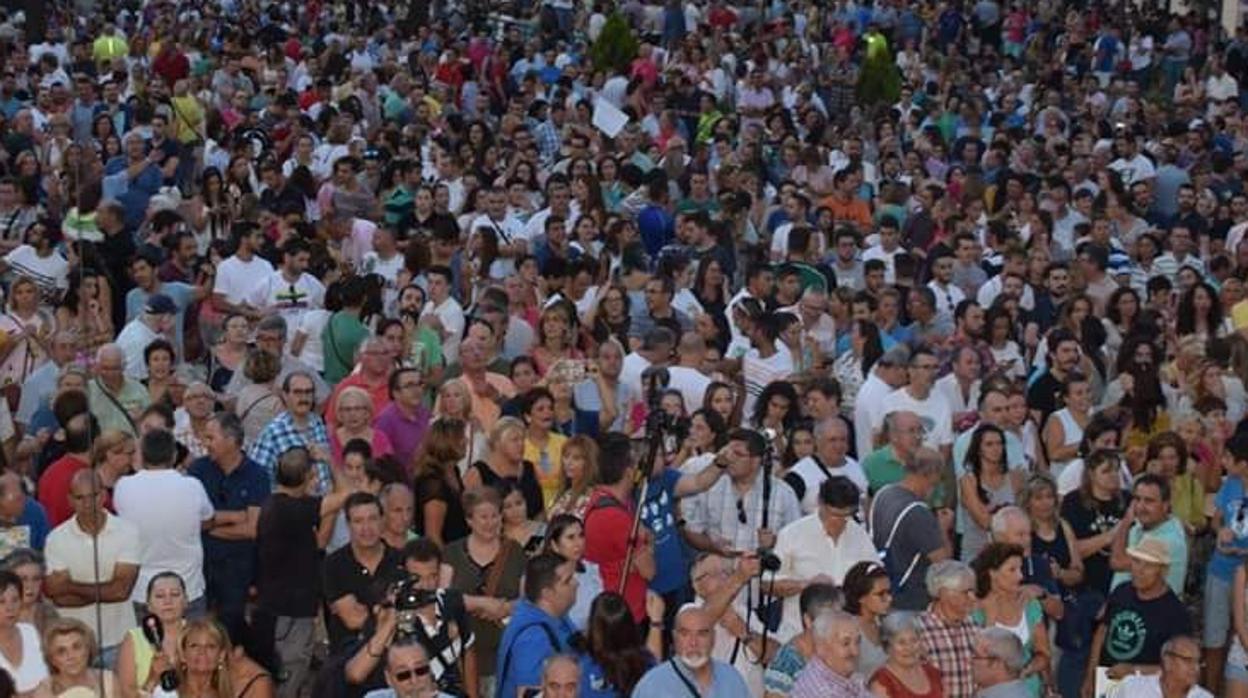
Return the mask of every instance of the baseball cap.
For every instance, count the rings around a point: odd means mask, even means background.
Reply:
[[[145,307],[145,312],[152,314],[176,314],[177,310],[176,306],[170,297],[164,294],[158,293],[148,298]]]

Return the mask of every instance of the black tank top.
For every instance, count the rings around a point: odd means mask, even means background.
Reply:
[[[512,477],[504,477],[493,471],[489,464],[484,461],[477,461],[472,465],[479,472],[483,485],[494,486],[501,482],[509,482],[517,488],[525,499],[527,518],[534,519],[539,518],[544,511],[544,503],[541,488],[533,464],[527,461],[523,461],[519,479]]]

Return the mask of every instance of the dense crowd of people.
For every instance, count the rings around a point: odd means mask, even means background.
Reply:
[[[0,15],[0,697],[43,698],[813,697],[1248,698],[1248,41],[1209,17],[1138,3],[853,0],[744,3],[727,0],[442,0],[376,4],[345,0],[108,0],[47,3]]]

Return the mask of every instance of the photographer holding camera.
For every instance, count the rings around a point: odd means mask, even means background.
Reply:
[[[453,698],[451,694],[440,691],[433,678],[432,663],[426,649],[419,643],[409,638],[394,643],[382,650],[385,662],[384,675],[387,688],[376,689],[365,694],[365,698]]]
[[[388,598],[376,612],[377,624],[375,631],[359,648],[346,664],[345,673],[348,684],[367,687],[380,685],[382,679],[378,670],[391,653],[386,649],[401,645],[418,645],[424,650],[433,683],[445,694],[475,698],[479,695],[476,649],[463,594],[457,590],[439,588],[442,554],[436,543],[428,539],[419,539],[409,543],[403,550],[404,569],[409,577],[396,583],[392,598]],[[384,679],[397,691],[387,665]]]

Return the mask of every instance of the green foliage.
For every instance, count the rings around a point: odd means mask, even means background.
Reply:
[[[639,42],[623,16],[618,13],[612,13],[605,23],[599,36],[590,49],[590,56],[595,69],[610,72],[618,72],[627,73],[629,66],[638,53]]]

